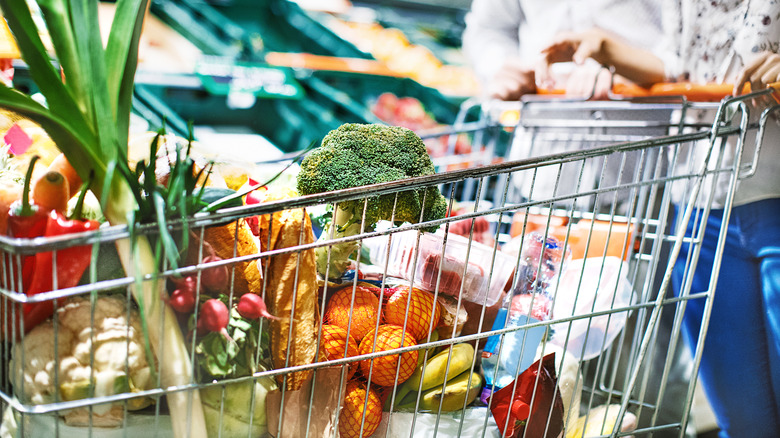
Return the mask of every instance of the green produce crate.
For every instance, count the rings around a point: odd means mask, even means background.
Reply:
[[[252,47],[246,43],[246,37],[243,29],[221,15],[206,3],[195,5],[188,1],[176,0],[152,0],[150,8],[152,13],[173,29],[186,38],[205,54],[210,55],[251,58],[254,56]]]
[[[294,152],[304,149],[313,143],[317,144],[331,130],[346,122],[363,123],[378,121],[365,118],[370,115],[363,108],[344,96],[333,93],[325,94],[305,84],[301,84],[304,95],[298,98],[257,98],[253,104],[245,108],[230,106],[227,96],[210,92],[196,75],[156,75],[151,78],[142,77],[136,80],[135,96],[147,108],[154,108],[160,119],[164,116],[169,130],[179,135],[186,135],[188,122],[198,125],[241,128],[262,135],[284,152]]]
[[[151,10],[156,15],[191,41],[206,54],[237,57],[250,60],[261,60],[265,51],[302,52],[329,56],[352,57],[368,59],[372,56],[359,50],[352,44],[342,39],[295,4],[286,0],[228,0],[210,3],[203,0],[153,0]]]
[[[132,102],[133,110],[150,122],[150,129],[156,130],[165,125],[166,132],[184,138],[189,137],[189,130],[188,123],[177,114],[155,93],[143,86],[136,85],[134,90],[133,103]]]

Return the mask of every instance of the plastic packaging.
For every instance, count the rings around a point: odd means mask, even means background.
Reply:
[[[553,290],[558,277],[570,259],[570,250],[564,253],[563,244],[553,237],[544,238],[541,233],[533,232],[526,235],[524,240],[519,267],[511,293],[507,294],[498,312],[492,330],[498,330],[508,327],[519,327],[552,319]],[[523,371],[533,363],[537,349],[547,330],[544,326],[520,329],[501,335],[495,335],[488,338],[482,354],[482,367],[486,382],[482,396],[485,401],[494,388],[502,388],[513,381]]]
[[[498,251],[494,251],[492,246],[488,246],[451,233],[447,237],[445,248],[444,236],[439,234],[423,233],[419,235],[419,250],[415,251],[418,234],[415,230],[393,234],[391,239],[385,236],[363,240],[363,244],[368,250],[371,263],[382,268],[387,264],[387,275],[414,281],[414,286],[432,292],[438,289],[440,294],[448,295],[482,305],[491,306],[497,302],[512,273],[515,261],[512,257]],[[389,261],[388,260],[388,240],[390,240]]]
[[[436,436],[441,437],[459,436],[464,437],[497,438],[501,437],[498,427],[486,407],[468,407],[462,412],[442,412],[438,415],[434,413],[395,412],[391,413],[385,412],[378,428],[372,436],[377,437],[393,438],[424,437]]]
[[[557,318],[577,317],[591,313],[609,311],[631,305],[633,301],[633,288],[626,277],[628,272],[627,264],[618,257],[608,256],[574,260],[561,279],[553,309]],[[624,327],[629,311],[606,314],[589,318],[582,318],[553,325],[554,334],[550,342],[566,349],[577,358],[584,361],[595,358],[608,348]]]

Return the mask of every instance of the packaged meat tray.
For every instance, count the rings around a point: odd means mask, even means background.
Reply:
[[[389,259],[387,266],[387,275],[414,281],[415,286],[432,292],[438,288],[439,293],[456,297],[460,296],[465,300],[490,306],[497,302],[505,285],[513,273],[515,260],[510,256],[494,250],[492,246],[487,246],[458,235],[448,234],[446,240],[442,234],[423,233],[419,235],[419,250],[415,251],[418,233],[414,231],[393,234],[390,242]],[[388,255],[388,236],[365,239],[364,244],[369,248],[371,263],[384,268]]]

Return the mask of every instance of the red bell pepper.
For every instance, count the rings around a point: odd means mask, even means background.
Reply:
[[[45,231],[47,219],[47,211],[42,210],[36,205],[30,203],[29,196],[30,186],[32,174],[35,164],[39,157],[36,155],[31,158],[25,178],[22,194],[22,199],[13,203],[9,210],[7,234],[11,237],[22,238],[31,238],[43,235]],[[22,256],[22,291],[27,292],[33,275],[35,262],[35,255]],[[10,263],[9,269],[13,272],[16,268],[16,257]],[[19,282],[15,282],[11,287],[13,289]]]
[[[56,273],[57,283],[57,289],[64,289],[76,286],[91,260],[92,245],[87,245],[71,247],[57,251]],[[35,254],[35,269],[27,296],[33,296],[37,294],[53,290],[54,284],[53,252],[49,251]],[[71,220],[53,210],[48,216],[44,236],[50,237],[96,230],[99,226],[99,222],[92,220]],[[26,304],[24,309],[25,329],[27,331],[53,314],[53,301],[46,301],[41,303]]]
[[[77,285],[81,277],[91,261],[91,244],[62,249],[57,251],[56,271],[55,271],[53,251],[40,252],[34,255],[34,268],[26,294],[30,296],[53,290],[54,286],[54,272],[56,272],[57,284],[57,289],[66,289]],[[94,230],[99,227],[99,222],[92,220],[70,220],[60,213],[52,210],[46,217],[44,230],[39,236],[52,237]],[[22,307],[24,326],[24,331],[27,332],[51,316],[54,311],[54,303],[52,299],[37,303],[25,303]],[[21,335],[19,312],[11,316],[10,309],[7,309],[9,323],[5,330],[0,330],[9,333],[15,325],[17,336]]]

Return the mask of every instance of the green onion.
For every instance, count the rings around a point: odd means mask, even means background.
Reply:
[[[0,105],[40,124],[54,141],[84,181],[94,172],[91,189],[100,201],[104,215],[112,225],[127,225],[132,231],[137,210],[161,211],[179,206],[140,205],[133,179],[136,175],[127,168],[127,149],[133,88],[139,42],[144,16],[150,0],[118,0],[107,46],[103,47],[98,20],[98,2],[94,0],[36,0],[53,43],[61,71],[55,68],[39,37],[39,33],[26,2],[22,0],[0,0],[0,5],[34,81],[46,99],[47,106],[40,105],[29,97],[13,89],[0,85]],[[137,281],[132,291],[147,324],[150,343],[160,361],[160,377],[163,387],[187,385],[193,383],[192,364],[174,313],[160,298],[164,282]],[[170,392],[167,396],[175,437],[205,437],[206,427],[198,390]],[[144,236],[134,236],[130,239],[117,242],[117,249],[127,275],[138,279],[157,272],[159,256]]]

